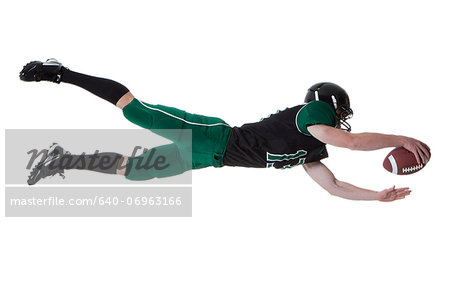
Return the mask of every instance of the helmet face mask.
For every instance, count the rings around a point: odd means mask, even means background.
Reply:
[[[351,132],[351,125],[346,121],[353,117],[353,112],[351,108],[343,107],[341,107],[337,112],[337,116],[339,120],[341,125],[341,129],[346,131]]]
[[[332,106],[335,111],[336,116],[340,123],[341,129],[350,132],[352,127],[346,121],[351,118],[354,113],[350,107],[350,102],[349,97],[345,90],[339,86],[333,83],[327,82],[322,82],[313,85],[309,88],[307,93],[305,97],[305,103],[319,100],[327,103]]]

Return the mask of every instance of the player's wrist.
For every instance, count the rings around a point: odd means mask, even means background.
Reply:
[[[406,143],[406,137],[402,136],[397,136],[397,143],[395,147],[404,147],[404,146]]]
[[[383,202],[382,201],[384,200],[384,196],[383,191],[378,191],[377,193],[376,191],[376,196],[375,200]]]

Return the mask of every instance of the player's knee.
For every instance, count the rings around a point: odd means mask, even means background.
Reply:
[[[122,109],[132,102],[135,98],[131,93],[131,92],[127,91],[129,92],[126,93],[117,101],[116,106],[121,109]]]
[[[146,110],[142,108],[138,102],[136,104],[136,100],[132,100],[134,101],[132,102],[122,109],[123,115],[131,122],[141,127],[146,129],[150,129],[152,128],[153,120],[153,116],[146,111]]]

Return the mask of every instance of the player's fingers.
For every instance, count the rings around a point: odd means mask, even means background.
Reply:
[[[396,189],[401,192],[406,191],[410,191],[409,187],[404,187],[402,188]]]
[[[397,190],[406,190],[410,188],[408,187],[400,187],[402,188],[397,188]]]
[[[401,197],[405,197],[409,195],[410,195],[410,191],[405,191],[398,193],[398,196]]]
[[[398,197],[405,198],[405,197],[410,195],[410,192],[403,192],[405,193],[400,193],[398,196]]]
[[[421,163],[425,164],[427,160],[426,156],[424,152],[425,151],[420,150],[419,153],[421,159]]]
[[[422,145],[426,148],[428,152],[431,152],[430,147],[425,143],[421,142]]]
[[[421,143],[421,144],[424,149],[424,150],[427,160],[430,160],[431,154],[430,148],[424,143]]]
[[[430,155],[429,150],[424,143],[419,143],[419,150],[422,160],[423,163],[426,163],[429,159]]]
[[[410,193],[410,190],[407,188],[401,188],[403,189],[398,189],[398,193]]]
[[[417,164],[420,164],[421,162],[421,158],[417,151],[417,150],[412,151],[413,155],[414,154]]]

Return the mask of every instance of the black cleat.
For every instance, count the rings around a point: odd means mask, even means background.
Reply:
[[[42,179],[51,176],[58,174],[64,178],[64,170],[61,164],[61,158],[66,155],[70,155],[70,152],[66,151],[57,143],[53,143],[47,153],[44,160],[40,162],[34,167],[29,176],[27,182],[29,185],[33,185]]]
[[[42,80],[55,82],[60,84],[62,76],[62,71],[63,65],[55,59],[51,58],[44,62],[38,61],[34,61],[30,62],[24,66],[19,76],[22,81],[36,81],[38,82]]]

